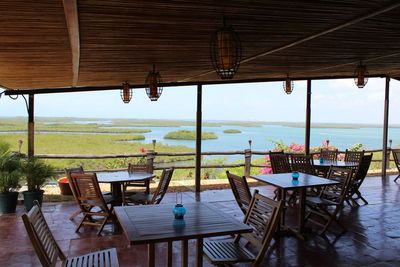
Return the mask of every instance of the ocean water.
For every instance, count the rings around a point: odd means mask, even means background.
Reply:
[[[203,127],[203,132],[214,132],[218,137],[218,139],[208,140],[202,140],[202,151],[228,151],[243,150],[249,147],[248,140],[252,140],[252,150],[259,150],[263,151],[273,149],[274,145],[271,140],[277,141],[281,140],[286,144],[295,143],[304,144],[305,132],[304,128],[290,127],[275,125],[265,125],[261,127],[251,127],[233,126],[214,127]],[[382,128],[362,128],[356,129],[334,128],[313,128],[311,131],[311,146],[320,146],[324,140],[330,140],[330,144],[344,150],[358,143],[362,144],[368,149],[378,149],[382,147]],[[151,143],[153,139],[164,144],[173,145],[182,145],[195,148],[195,140],[175,140],[163,139],[164,135],[171,131],[182,130],[195,130],[195,126],[184,126],[182,127],[144,127],[152,132],[142,134],[147,138],[142,141],[134,141],[132,142]],[[393,139],[393,146],[400,144],[400,128],[389,128],[389,139]],[[238,129],[243,133],[234,134],[222,133],[227,129]],[[138,129],[141,127],[119,127],[126,128]],[[110,126],[106,128],[119,128]]]

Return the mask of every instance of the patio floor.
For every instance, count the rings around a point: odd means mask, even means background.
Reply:
[[[393,183],[394,176],[390,176],[384,184],[379,177],[367,177],[361,189],[364,197],[369,201],[369,205],[353,208],[346,206],[343,212],[343,221],[349,231],[341,236],[328,233],[329,242],[318,236],[310,233],[307,241],[302,241],[294,237],[286,237],[282,238],[279,246],[272,249],[264,259],[264,266],[394,266],[400,266],[400,209],[398,205],[400,201],[400,183]],[[45,203],[43,207],[46,218],[55,237],[64,253],[69,256],[78,255],[116,246],[121,266],[147,266],[147,246],[128,246],[125,237],[121,234],[112,234],[112,226],[107,226],[101,237],[96,237],[96,228],[83,228],[80,233],[75,233],[74,229],[78,220],[70,221],[69,216],[78,208],[74,202],[64,202],[60,203]],[[28,238],[20,216],[23,212],[23,208],[19,206],[17,214],[0,216],[0,266],[41,266]],[[201,193],[200,198],[191,192],[185,192],[183,202],[187,203],[197,201],[211,202],[222,211],[230,214],[239,220],[243,218],[242,214],[238,207],[230,190],[209,190]],[[162,243],[156,246],[156,266],[165,266],[166,254],[166,244]],[[180,266],[180,242],[174,242],[174,266]],[[194,266],[194,242],[190,242],[189,252],[189,266]],[[273,187],[257,187],[262,194],[272,196]],[[175,193],[170,193],[164,198],[163,203],[175,203]],[[295,210],[288,210],[288,222],[294,221]],[[205,258],[204,266],[211,266]],[[221,237],[218,239],[230,239],[230,237]],[[249,266],[244,263],[238,266]]]

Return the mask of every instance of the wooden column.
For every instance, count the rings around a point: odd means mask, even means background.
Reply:
[[[311,118],[311,80],[307,80],[307,88],[306,107],[306,112],[305,131],[305,152],[308,156],[309,155],[310,149],[310,138]]]
[[[389,108],[389,95],[390,81],[390,77],[386,77],[385,90],[384,107],[384,111],[383,132],[383,136],[382,157],[382,179],[386,179],[386,170],[388,166],[387,164],[388,160],[387,161],[388,156],[387,153],[388,149],[387,145],[388,141],[388,128]]]
[[[28,157],[33,157],[34,155],[34,96],[33,94],[29,94],[28,107]]]
[[[196,124],[196,146],[195,167],[195,190],[196,192],[200,192],[201,188],[200,189],[201,175],[201,145],[202,139],[201,141],[202,125],[202,85],[198,83],[197,90],[197,103]]]

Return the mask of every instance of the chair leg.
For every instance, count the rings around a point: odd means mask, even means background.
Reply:
[[[75,232],[79,232],[80,229],[83,224],[84,220],[89,217],[88,216],[88,215],[85,214],[81,220],[80,221],[76,229],[75,228]]]
[[[394,182],[398,181],[396,180],[399,179],[400,175],[400,173],[394,180]]]
[[[70,216],[69,220],[72,220],[82,212],[80,209],[78,210],[73,214]]]
[[[103,222],[100,227],[100,228],[97,233],[98,236],[100,236],[103,229],[108,220],[108,217],[105,217]]]

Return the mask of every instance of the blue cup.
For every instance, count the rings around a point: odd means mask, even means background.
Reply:
[[[294,180],[298,180],[299,176],[300,176],[299,172],[295,171],[293,172],[292,173],[292,179]]]
[[[185,214],[186,214],[186,210],[184,206],[181,204],[176,204],[176,205],[173,210],[173,213],[175,217],[175,219],[181,220],[183,219]]]

